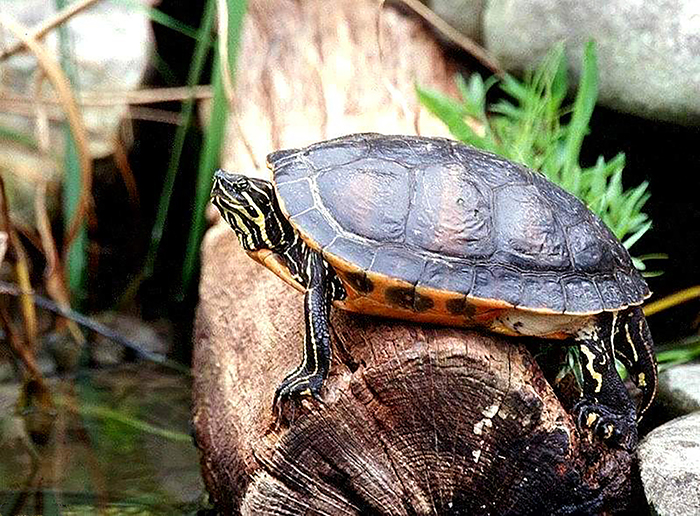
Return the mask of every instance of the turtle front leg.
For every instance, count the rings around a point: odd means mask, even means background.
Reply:
[[[318,253],[310,251],[306,258],[305,271],[308,281],[308,285],[304,300],[305,322],[305,334],[303,359],[299,366],[287,376],[276,390],[273,406],[277,414],[281,414],[282,404],[288,399],[303,396],[311,396],[320,401],[320,391],[324,380],[327,376],[331,360],[331,353],[329,323],[329,316],[331,301],[330,296],[328,267]]]
[[[627,390],[617,372],[615,364],[615,353],[613,341],[615,335],[617,313],[602,313],[591,320],[590,324],[580,330],[575,338],[579,346],[583,381],[582,387],[583,397],[574,407],[579,429],[583,432],[592,432],[595,437],[611,445],[631,451],[637,443],[636,410]]]

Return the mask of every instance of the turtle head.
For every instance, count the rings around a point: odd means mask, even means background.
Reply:
[[[237,235],[242,246],[247,251],[255,251],[261,249],[281,250],[293,239],[293,229],[281,211],[272,182],[231,173],[219,169],[214,176],[211,197],[212,202],[219,210],[222,216],[229,224]]]

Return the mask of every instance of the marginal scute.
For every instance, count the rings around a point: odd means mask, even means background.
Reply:
[[[595,279],[596,286],[597,286],[600,293],[604,309],[609,310],[616,309],[626,304],[626,300],[621,296],[620,289],[613,275],[603,275]]]
[[[433,308],[435,304],[432,298],[428,296],[422,294],[416,290],[414,290],[414,297],[413,310],[417,312],[423,312]]]
[[[446,308],[450,314],[457,315],[463,315],[467,318],[469,318],[476,314],[477,310],[473,304],[469,302],[465,296],[462,296],[453,298],[447,300],[445,304]]]
[[[415,289],[412,287],[391,286],[386,289],[385,294],[385,298],[388,304],[397,307],[408,310],[413,310],[415,294]]]
[[[336,232],[325,217],[320,213],[318,209],[314,208],[310,210],[301,212],[297,217],[291,218],[291,221],[304,228],[313,228],[313,240],[322,248],[326,246],[332,242],[336,236]]]
[[[523,277],[523,294],[519,305],[542,310],[548,309],[556,313],[563,313],[565,310],[565,300],[563,288],[560,282],[560,278],[552,274],[525,274]]]
[[[485,299],[492,299],[501,300],[509,304],[514,306],[518,305],[523,293],[523,285],[522,274],[504,267],[500,266],[481,267],[477,266],[474,287],[471,292],[471,296]]]
[[[409,249],[399,246],[393,246],[384,248],[381,253],[377,253],[375,260],[368,270],[388,277],[400,279],[404,282],[414,285],[418,282],[425,263],[416,257]]]
[[[619,269],[614,273],[621,292],[625,299],[625,304],[635,304],[639,300],[644,298],[639,295],[634,279],[628,274]]]
[[[601,300],[594,283],[586,279],[578,277],[566,278],[562,281],[566,300],[566,311],[569,313],[593,313],[601,311],[603,308]]]
[[[372,262],[376,253],[376,249],[354,239],[342,237],[337,237],[330,245],[324,248],[324,254],[331,260],[336,257],[355,266],[360,269],[366,270]]]
[[[372,292],[374,289],[374,284],[364,271],[353,271],[349,272],[344,272],[341,276],[344,283],[348,283],[354,290],[361,294],[366,294]]]
[[[468,295],[471,291],[474,280],[474,267],[463,262],[455,263],[450,263],[444,260],[431,259],[426,261],[424,268],[418,281],[417,286],[436,289]]]

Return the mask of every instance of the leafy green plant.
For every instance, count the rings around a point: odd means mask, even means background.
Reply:
[[[651,221],[642,209],[649,197],[647,181],[626,190],[622,185],[622,174],[626,158],[622,152],[607,161],[601,156],[591,168],[579,165],[581,148],[597,98],[598,88],[597,54],[593,42],[589,42],[584,49],[582,73],[573,105],[565,104],[568,87],[567,67],[562,44],[555,47],[535,70],[527,74],[522,81],[507,75],[500,79],[494,77],[484,80],[476,73],[467,80],[458,75],[456,82],[462,98],[457,100],[437,91],[416,86],[420,101],[434,114],[444,122],[455,137],[476,147],[495,153],[539,171],[587,204],[606,223],[628,249],[651,228]],[[486,93],[496,84],[508,97],[487,107]],[[638,269],[645,269],[643,258],[633,258]]]

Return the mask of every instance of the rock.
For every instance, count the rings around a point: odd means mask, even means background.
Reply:
[[[95,159],[111,154],[118,139],[119,125],[129,109],[125,93],[138,88],[150,58],[153,42],[148,14],[142,9],[114,1],[102,1],[73,16],[65,25],[71,44],[70,60],[75,72],[74,96],[80,103],[80,114],[87,129],[89,152]],[[35,222],[35,198],[38,184],[47,184],[46,204],[49,214],[59,209],[59,185],[62,174],[59,165],[65,142],[64,113],[48,80],[38,81],[41,74],[35,56],[27,51],[22,51],[4,60],[0,83],[3,93],[0,108],[0,126],[14,131],[28,139],[29,143],[19,139],[5,138],[0,142],[0,173],[6,181],[10,210],[19,222],[31,227]],[[0,14],[14,19],[30,33],[56,15],[56,3],[43,0],[0,0]],[[57,66],[61,64],[57,33],[55,28],[40,41]],[[18,40],[0,22],[0,52],[10,49]],[[105,93],[101,99],[89,94]],[[34,100],[47,99],[42,105]]]
[[[480,41],[482,37],[482,14],[484,6],[483,0],[433,0],[427,3],[433,11],[453,27],[469,38]]]
[[[613,0],[605,3],[592,0],[501,0],[488,2],[484,15],[484,36],[486,47],[506,69],[518,71],[533,67],[558,42],[565,41],[570,66],[576,76],[580,73],[583,46],[591,38],[597,42],[600,74],[600,102],[610,108],[647,117],[692,124],[700,123],[700,3],[696,0],[668,0],[661,2],[643,2],[628,0]]]
[[[649,433],[640,444],[638,451],[642,481],[646,497],[653,513],[665,516],[700,514],[700,412],[672,420]]]
[[[700,410],[700,364],[689,364],[676,366],[662,372],[659,377],[659,384],[658,401],[664,405],[668,411],[676,415],[688,414]]]
[[[103,1],[75,15],[64,25],[71,43],[70,59],[75,70],[76,95],[80,97],[80,91],[125,92],[136,88],[140,83],[150,57],[152,45],[152,37],[149,18],[145,11],[116,1]],[[119,123],[129,107],[125,101],[82,108],[82,112],[90,137],[90,147],[95,158],[111,153]],[[37,59],[29,52],[23,51],[8,59],[0,83],[8,94],[35,96],[37,67]],[[0,12],[11,16],[30,31],[56,15],[56,3],[43,0],[0,0]],[[35,106],[29,106],[25,116],[3,114],[0,120],[18,130],[30,135],[36,124]],[[57,31],[53,29],[41,42],[56,60],[60,55]],[[61,149],[64,136],[61,125],[51,125],[51,150]],[[0,51],[10,48],[16,41],[9,31],[3,28]],[[41,92],[54,99],[52,88],[47,80]],[[53,109],[48,109],[48,116],[51,121],[64,118]]]

